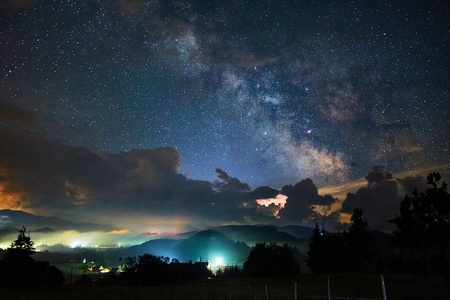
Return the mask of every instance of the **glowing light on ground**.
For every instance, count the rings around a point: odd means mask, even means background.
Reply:
[[[225,262],[224,261],[222,257],[216,257],[215,262],[216,260],[216,264],[220,266],[221,265]]]

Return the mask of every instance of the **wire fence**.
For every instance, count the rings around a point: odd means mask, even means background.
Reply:
[[[217,282],[213,280],[209,283],[205,283],[202,285],[194,284],[174,285],[163,287],[166,291],[159,299],[177,300],[178,299],[210,299],[237,300],[241,299],[250,300],[284,300],[292,299],[296,300],[305,299],[342,300],[387,300],[383,274],[380,274],[381,289],[379,294],[383,297],[366,298],[362,297],[345,297],[337,295],[332,295],[331,291],[333,287],[330,283],[330,276],[326,276],[326,285],[322,291],[323,295],[313,295],[301,294],[299,285],[296,282],[290,287],[286,284],[281,287],[276,284],[253,285],[251,284],[233,283],[233,279]],[[93,274],[84,270],[72,269],[70,273],[63,272],[67,284],[74,284],[86,274],[93,280],[105,278],[109,274]],[[140,287],[143,294],[148,287]],[[138,289],[139,289],[139,283],[137,283]],[[319,294],[316,290],[314,293]]]

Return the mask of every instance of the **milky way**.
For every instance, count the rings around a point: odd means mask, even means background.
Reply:
[[[216,178],[215,168],[219,168],[253,187],[268,185],[277,189],[310,177],[319,187],[364,178],[373,166],[384,166],[391,172],[400,172],[449,163],[450,63],[450,8],[445,1],[410,2],[376,1],[369,4],[358,1],[140,1],[7,1],[1,3],[1,40],[0,101],[13,104],[32,112],[38,119],[31,130],[33,136],[110,153],[167,146],[175,148],[181,155],[180,172],[189,178],[212,181]]]

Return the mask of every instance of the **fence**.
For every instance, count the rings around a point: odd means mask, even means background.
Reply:
[[[224,280],[214,280],[159,287],[147,287],[141,286],[129,287],[130,290],[134,290],[137,295],[136,299],[162,299],[173,300],[182,299],[193,300],[200,299],[211,300],[215,299],[232,300],[286,300],[290,299],[301,300],[315,299],[330,300],[387,300],[383,274],[379,274],[378,284],[372,284],[380,287],[375,297],[360,297],[360,295],[353,297],[343,296],[347,293],[342,293],[342,288],[338,282],[335,282],[334,289],[338,291],[333,292],[333,284],[330,280],[330,276],[322,277],[324,283],[314,290],[304,291],[311,284],[307,282],[281,283],[279,282],[263,283],[264,279],[255,281],[231,278]],[[92,278],[100,278],[104,276],[100,274],[92,275],[83,271],[72,269],[70,273],[64,273],[67,279],[66,283],[72,284],[84,274],[88,274]],[[375,274],[371,279],[372,283],[376,278]],[[154,295],[148,298],[144,295]]]
[[[354,298],[334,296],[331,295],[330,277],[327,275],[327,296],[304,296],[298,295],[298,286],[297,282],[294,283],[293,292],[289,295],[288,293],[284,294],[270,294],[269,291],[268,285],[264,286],[265,293],[264,294],[252,292],[252,288],[250,284],[249,285],[248,299],[264,299],[268,300],[273,298],[276,299],[292,299],[296,300],[303,299],[319,299],[330,300],[334,299],[339,300],[387,300],[386,290],[385,289],[384,276],[380,272],[380,276],[382,291],[383,298]],[[229,300],[233,300],[233,292],[230,286]],[[239,299],[244,295],[239,294]]]

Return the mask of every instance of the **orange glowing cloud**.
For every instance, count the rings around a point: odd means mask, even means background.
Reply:
[[[114,230],[107,232],[110,234],[129,234],[130,232],[129,230],[125,229],[123,230]]]
[[[80,186],[73,184],[67,180],[65,182],[65,196],[68,198],[72,199],[72,203],[77,206],[86,204],[88,202],[89,198],[88,192],[83,188]]]
[[[330,195],[334,198],[338,199],[342,201],[346,199],[347,194],[355,192],[360,188],[367,185],[367,181],[366,180],[361,178],[355,181],[347,182],[343,184],[337,185],[326,186],[318,189],[319,196],[320,195]]]
[[[15,193],[7,194],[4,190],[3,185],[0,184],[0,209],[2,209],[23,210],[23,205],[21,201],[21,198],[19,193]]]

